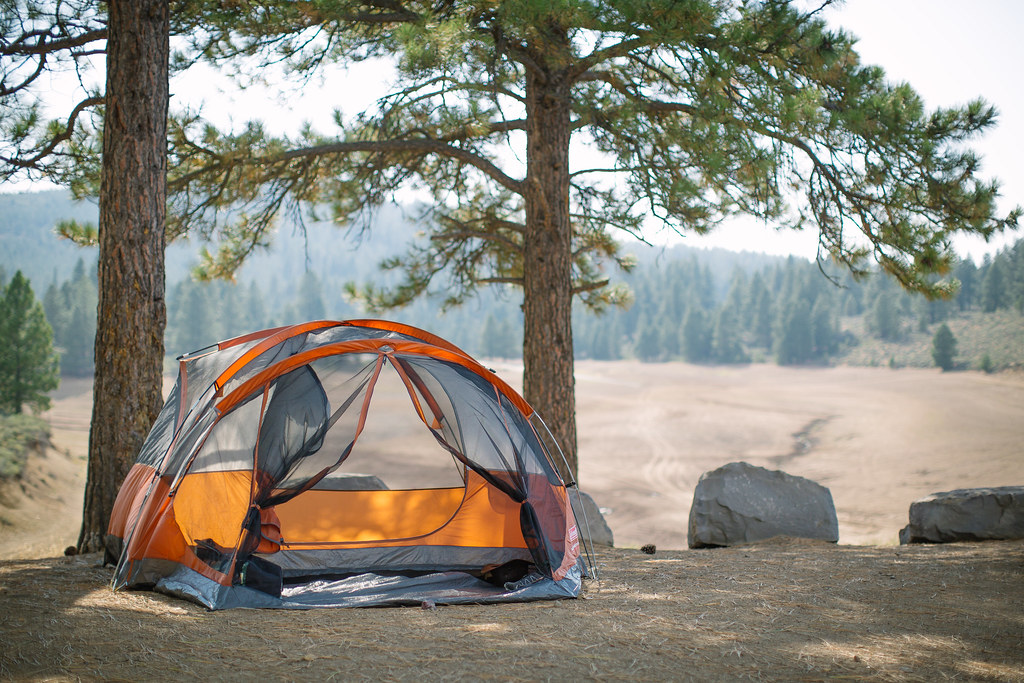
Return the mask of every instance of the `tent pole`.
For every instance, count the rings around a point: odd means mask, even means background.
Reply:
[[[589,522],[580,495],[580,490],[575,480],[567,484],[562,482],[566,489],[572,488],[576,489],[577,498],[580,502],[579,506],[582,516],[585,533],[580,535],[589,570],[595,580],[599,579],[596,554],[592,543]],[[548,435],[548,439],[554,446],[565,467],[565,472],[570,472],[566,458],[559,444],[540,415],[534,412],[532,417],[536,418]],[[579,515],[569,496],[570,505],[579,522]]]

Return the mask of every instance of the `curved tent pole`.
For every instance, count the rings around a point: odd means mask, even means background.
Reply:
[[[588,568],[595,579],[598,579],[596,551],[593,546],[589,523],[585,508],[579,495],[580,491],[577,481],[573,481],[564,485],[566,489],[573,488],[577,491],[577,498],[580,502],[579,506],[585,531],[581,536],[585,538],[583,545],[587,558]],[[550,441],[554,446],[565,467],[565,472],[570,472],[567,460],[559,444],[542,418],[539,414],[533,413],[536,419],[546,432]],[[569,502],[574,514],[577,512],[570,496]]]
[[[324,320],[300,324],[282,328],[273,328],[270,334],[262,338],[262,340],[240,356],[213,381],[218,395],[225,384],[242,368],[255,358],[286,340],[304,333],[341,325],[341,322]],[[243,337],[235,338],[245,341],[249,339],[258,338],[261,333],[256,333]]]
[[[412,401],[418,415],[423,422],[432,430],[440,428],[444,416],[434,397],[427,389],[425,384],[419,374],[404,361],[396,356],[391,352],[384,352],[402,380]],[[433,416],[433,422],[428,420],[416,392],[423,396]]]
[[[450,342],[434,334],[413,326],[381,319],[355,319],[344,321],[340,324],[347,326],[362,327],[394,332],[415,338],[435,346],[461,355],[471,360],[471,356],[463,350]]]

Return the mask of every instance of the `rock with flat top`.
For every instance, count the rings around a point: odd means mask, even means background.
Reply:
[[[1024,539],[1024,486],[996,487],[964,489],[935,493],[911,503],[909,514],[909,524],[899,532],[900,544],[917,543],[940,543],[965,541]]]
[[[614,545],[613,534],[598,506],[590,495],[574,487],[568,489],[568,491],[575,515],[577,519],[577,524],[583,535],[589,534],[592,544],[613,547]]]
[[[702,475],[695,490],[688,524],[688,545],[692,548],[727,546],[758,541],[779,536],[815,539],[838,542],[838,522],[830,490],[811,480],[776,470],[770,470],[743,462],[734,462]]]

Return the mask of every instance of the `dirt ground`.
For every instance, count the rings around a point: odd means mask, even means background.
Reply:
[[[731,681],[743,679],[797,680],[1024,681],[1024,544],[1018,542],[901,547],[836,546],[812,542],[783,541],[709,551],[659,551],[653,556],[626,548],[600,554],[601,579],[587,582],[582,600],[486,606],[293,611],[245,610],[210,612],[189,603],[149,592],[109,592],[109,570],[96,567],[98,556],[0,562],[0,676],[23,680],[412,680],[605,680],[609,681],[674,680]]]
[[[896,544],[899,529],[907,524],[909,503],[931,493],[958,488],[1024,484],[1024,374],[943,373],[936,370],[850,367],[822,368],[785,368],[777,366],[705,367],[676,363],[656,364],[583,362],[576,369],[581,489],[591,494],[599,506],[610,509],[607,519],[618,545],[634,547],[650,542],[666,548],[685,548],[687,522],[695,486],[702,472],[739,460],[809,478],[829,488],[837,510],[841,543],[861,545]]]
[[[911,501],[929,493],[961,487],[1024,484],[1024,376],[858,368],[790,369],[764,365],[728,369],[664,364],[582,362],[576,367],[582,487],[603,507],[619,548],[599,551],[599,579],[587,581],[581,600],[513,605],[349,610],[211,612],[182,601],[146,592],[109,592],[110,569],[98,567],[98,556],[64,558],[60,551],[77,540],[91,399],[89,382],[64,382],[49,413],[56,449],[32,462],[21,485],[2,491],[0,516],[0,677],[22,680],[158,680],[206,678],[217,680],[561,680],[571,677],[599,680],[944,680],[1024,681],[1024,541],[902,547],[894,545]],[[744,547],[686,551],[686,520],[699,474],[736,459],[812,478],[832,491],[840,522],[840,545],[781,539]],[[415,444],[414,425],[384,420],[366,426],[385,461]],[[511,363],[490,364],[513,384],[520,370]],[[658,552],[647,556],[634,548],[655,542]],[[407,468],[389,484],[420,474]]]

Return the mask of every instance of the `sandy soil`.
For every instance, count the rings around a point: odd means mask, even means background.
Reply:
[[[663,549],[686,549],[686,528],[694,487],[702,473],[738,459],[813,479],[830,489],[837,509],[841,543],[862,545],[895,544],[911,502],[932,492],[964,487],[1024,484],[1024,374],[941,373],[933,370],[842,367],[797,369],[774,366],[708,367],[678,363],[584,362],[576,365],[581,486],[604,510],[618,546],[635,548],[650,542]],[[64,380],[46,416],[52,424],[54,448],[44,461],[33,460],[24,485],[28,496],[6,495],[17,507],[0,507],[0,558],[43,557],[56,554],[77,541],[92,395],[89,380]],[[447,457],[409,465],[407,453],[436,453],[436,446],[409,408],[398,382],[377,387],[374,408],[358,448],[345,468],[379,475],[394,489],[426,481],[436,486],[450,483],[452,474]],[[488,365],[517,387],[522,366],[494,360]]]
[[[0,484],[0,559],[60,556],[66,547],[77,543],[81,523],[88,448],[88,435],[92,403],[92,379],[63,379],[57,391],[51,394],[52,407],[43,417],[51,424],[51,448],[41,457],[31,457],[19,481]]]
[[[0,678],[43,680],[99,679],[162,680],[181,678],[343,680],[458,679],[735,680],[739,678],[901,680],[1024,680],[1024,542],[912,547],[894,546],[911,501],[932,492],[965,486],[1024,484],[1024,376],[862,368],[790,369],[764,365],[730,369],[661,364],[581,362],[577,374],[582,487],[604,508],[620,548],[600,553],[600,580],[586,582],[584,600],[484,607],[295,612],[209,611],[152,593],[109,592],[109,573],[91,556],[64,559],[59,553],[78,538],[91,393],[88,381],[64,382],[50,413],[56,449],[31,463],[22,488],[5,490],[0,543]],[[840,546],[784,540],[713,551],[685,551],[687,515],[699,474],[737,459],[812,478],[831,489],[840,519]],[[393,487],[422,475],[419,470],[386,467],[423,443],[415,422],[380,419],[368,423],[366,451],[352,469],[378,468]],[[513,383],[520,372],[516,365],[494,361],[491,365]],[[383,405],[403,405],[398,396],[385,391],[375,395]],[[630,549],[645,543],[658,544],[653,557]]]
[[[841,544],[895,544],[912,501],[934,492],[966,487],[1024,484],[1024,376],[1019,374],[943,373],[932,370],[845,367],[797,369],[766,365],[743,367],[702,367],[673,363],[662,364],[582,362],[576,372],[580,443],[580,486],[611,512],[606,516],[618,545],[636,547],[648,541],[667,548],[685,548],[687,519],[695,485],[702,473],[737,459],[810,478],[830,489],[837,509]]]
[[[785,681],[1024,681],[1024,544],[1019,542],[907,547],[852,546],[791,542],[770,543],[708,551],[660,551],[652,556],[620,548],[602,553],[600,581],[587,581],[583,599],[558,602],[456,607],[294,611],[254,610],[206,611],[192,604],[150,592],[110,592],[106,585],[111,571],[96,566],[98,556],[0,562],[0,678],[55,681],[102,680],[505,681],[688,681],[780,680]]]

